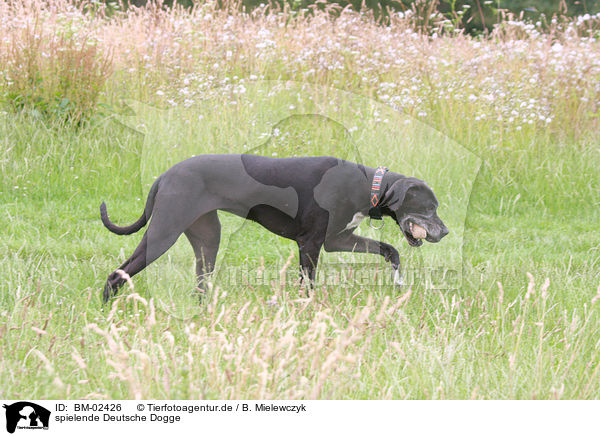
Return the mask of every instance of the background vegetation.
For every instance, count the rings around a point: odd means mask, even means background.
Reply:
[[[372,14],[344,10],[334,19],[328,12],[276,11],[261,6],[248,13],[207,3],[188,10],[150,5],[143,9],[106,10],[94,3],[31,0],[26,2],[0,1],[0,92],[4,105],[0,117],[0,397],[14,398],[599,398],[600,198],[600,150],[597,142],[600,84],[600,51],[597,39],[598,15],[557,19],[546,26],[512,18],[500,22],[487,35],[469,36],[462,25],[445,18],[425,26],[414,14],[395,14],[384,24],[374,22]],[[334,281],[305,296],[293,281],[297,259],[294,245],[224,214],[224,228],[236,233],[218,261],[222,272],[235,268],[249,272],[232,281],[220,273],[202,306],[184,299],[193,285],[192,254],[185,241],[139,276],[109,306],[101,306],[100,293],[106,276],[131,253],[141,235],[124,238],[110,234],[99,222],[98,205],[106,199],[112,219],[125,224],[138,217],[149,181],[163,169],[188,154],[247,151],[271,138],[280,155],[324,153],[360,157],[367,165],[381,164],[434,181],[441,203],[440,215],[452,223],[453,236],[462,228],[457,207],[467,207],[464,237],[410,251],[388,223],[381,238],[398,244],[406,266],[421,268],[459,258],[463,276],[460,288],[442,291],[421,279],[402,290],[356,279],[358,255],[323,258],[341,266]],[[288,116],[305,112],[322,114],[341,125],[300,123],[284,129],[290,140],[274,139],[274,127]],[[460,173],[473,156],[481,159],[480,171]],[[374,279],[389,271],[377,265],[371,271]],[[147,114],[130,100],[158,109]],[[447,158],[439,153],[456,149],[465,151]],[[371,232],[364,223],[358,231]]]
[[[557,1],[553,0],[336,0],[326,1],[304,0],[243,0],[235,6],[249,12],[261,5],[268,5],[273,8],[288,8],[293,11],[316,8],[323,10],[334,4],[342,8],[350,7],[356,11],[371,11],[377,19],[387,19],[390,13],[408,13],[426,27],[433,21],[441,19],[448,19],[455,23],[459,23],[468,32],[474,34],[492,30],[494,26],[510,15],[534,21],[546,23],[556,16],[576,17],[600,12],[600,1],[596,0]],[[166,0],[162,3],[170,7],[174,4],[189,8],[199,2],[192,0]],[[145,6],[150,0],[132,0],[124,2],[124,6]],[[228,8],[234,5],[230,1],[219,0],[219,7]]]

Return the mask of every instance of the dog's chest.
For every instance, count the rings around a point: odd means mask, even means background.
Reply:
[[[351,221],[346,225],[345,230],[349,230],[354,229],[359,226],[362,221],[366,216],[366,215],[360,212],[356,212],[353,217]]]

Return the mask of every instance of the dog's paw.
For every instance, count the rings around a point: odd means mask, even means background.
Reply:
[[[103,304],[106,304],[109,300],[116,292],[109,282],[107,281],[104,287],[102,295]]]
[[[399,269],[393,269],[393,282],[396,286],[401,287],[403,287],[404,282],[403,281],[403,277]]]
[[[106,304],[112,297],[116,295],[121,286],[125,283],[129,284],[130,289],[134,289],[133,282],[132,284],[131,277],[127,273],[122,270],[118,269],[113,272],[109,275],[105,284],[102,296],[103,298],[103,303]]]
[[[198,286],[193,289],[192,293],[197,299],[199,303],[202,303],[206,298],[207,291],[204,287]]]

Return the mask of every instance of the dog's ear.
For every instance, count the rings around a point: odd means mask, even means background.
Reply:
[[[387,207],[394,211],[398,211],[401,207],[407,192],[411,188],[425,183],[418,179],[410,177],[405,177],[398,180],[389,186],[383,198],[383,204]]]

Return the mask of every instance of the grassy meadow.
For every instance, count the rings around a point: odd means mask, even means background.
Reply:
[[[251,15],[217,10],[211,2],[191,10],[150,8],[108,11],[86,2],[77,9],[65,0],[14,2],[0,0],[0,361],[0,397],[15,399],[168,399],[597,399],[600,395],[600,117],[600,17],[554,20],[544,24],[508,19],[487,36],[471,37],[441,19],[424,31],[410,14],[395,14],[388,25],[378,25],[367,15],[344,10],[335,21],[326,12],[256,11]],[[391,284],[389,267],[375,255],[322,253],[318,286],[307,295],[297,284],[297,246],[255,225],[222,213],[222,245],[210,291],[201,303],[191,292],[195,285],[193,252],[184,236],[165,255],[137,276],[106,306],[100,300],[106,276],[127,259],[143,235],[117,236],[102,227],[98,205],[106,200],[111,221],[123,225],[138,219],[153,179],[178,161],[203,153],[256,153],[270,156],[333,155],[370,166],[387,165],[391,170],[425,179],[441,201],[438,213],[452,232],[442,242],[411,250],[391,220],[377,232],[364,221],[356,232],[394,244],[400,252],[408,283],[400,290]]]

